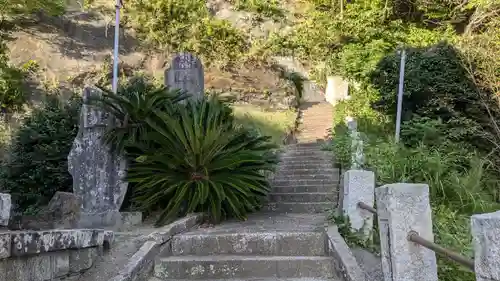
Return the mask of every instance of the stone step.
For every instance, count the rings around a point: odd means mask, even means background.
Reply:
[[[306,214],[322,213],[328,210],[336,207],[336,202],[270,202],[265,206],[265,210],[275,212],[277,213]]]
[[[333,155],[324,154],[322,155],[302,155],[298,156],[288,155],[281,155],[280,157],[280,161],[283,162],[293,162],[316,161],[320,161],[331,162],[333,159]]]
[[[325,143],[323,142],[315,142],[313,143],[303,143],[291,144],[286,146],[287,150],[289,148],[319,148]]]
[[[316,175],[320,174],[323,175],[327,175],[331,177],[331,175],[338,175],[340,170],[333,168],[333,164],[324,165],[324,167],[318,167],[320,168],[313,167],[311,168],[302,166],[290,166],[286,164],[288,163],[283,163],[283,165],[280,165],[277,170],[276,173],[277,174],[283,173],[287,173],[295,175]]]
[[[316,277],[298,278],[282,278],[273,277],[269,278],[252,278],[234,279],[236,278],[222,279],[225,281],[337,281],[344,280],[337,277],[327,278]],[[151,277],[147,280],[150,281],[189,281],[192,279],[170,279],[166,278],[160,279],[156,277]],[[203,281],[221,281],[221,279],[206,279]]]
[[[177,256],[182,256],[191,255],[198,256],[231,255],[239,255],[290,256],[326,256],[326,246],[327,238],[324,232],[275,232],[224,233],[202,234],[184,234],[173,237],[172,242],[172,255]]]
[[[311,149],[309,150],[289,150],[282,154],[282,156],[293,157],[309,156],[328,157],[332,157],[333,155],[333,153],[329,151],[322,150],[316,149]]]
[[[333,168],[333,161],[315,160],[311,160],[313,161],[286,161],[281,162],[277,169],[278,171],[282,169],[306,169],[311,170],[328,169],[332,169],[332,167],[335,171],[335,168]]]
[[[337,184],[339,180],[331,179],[282,179],[284,178],[278,179],[277,178],[272,181],[273,186],[293,186],[304,185],[321,186],[325,186],[330,187]]]
[[[331,182],[338,182],[339,178],[337,174],[333,173],[319,173],[299,174],[295,173],[295,170],[291,169],[289,170],[288,170],[276,173],[273,179],[273,181],[289,180],[289,181],[294,180],[328,180]]]
[[[155,262],[154,271],[154,276],[161,279],[184,279],[195,280],[239,278],[299,278],[306,277],[335,278],[334,261],[332,257],[316,256],[248,256],[220,255],[218,256],[174,256],[161,258]]]
[[[332,202],[336,200],[337,194],[333,192],[317,192],[313,193],[269,193],[269,201],[279,203],[284,202],[325,202],[330,201]]]
[[[330,186],[318,185],[305,185],[283,186],[273,186],[273,188],[272,189],[273,193],[312,193],[323,192],[321,193],[328,192],[334,192],[338,190],[338,184],[335,184]]]

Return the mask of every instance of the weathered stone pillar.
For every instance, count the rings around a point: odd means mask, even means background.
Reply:
[[[474,256],[476,279],[478,281],[500,281],[500,211],[484,214],[473,215],[471,218],[473,242],[474,242]]]
[[[8,226],[10,217],[11,205],[11,195],[9,194],[4,193],[0,193],[0,227],[4,226]]]
[[[359,169],[363,166],[364,162],[364,158],[363,147],[364,149],[363,141],[357,129],[357,123],[355,119],[351,117],[346,117],[346,124],[348,128],[351,139],[351,149],[352,153],[351,158],[351,169]]]
[[[432,227],[431,210],[429,199],[429,189],[427,184],[420,184],[395,183],[376,188],[376,195],[377,211],[381,244],[381,252],[383,272],[385,281],[401,280],[414,281],[438,281],[437,270],[436,257],[434,252],[407,240],[409,231],[415,231],[423,238],[430,241],[434,240]]]
[[[373,214],[359,207],[357,203],[361,202],[372,207],[374,206],[375,193],[375,176],[373,172],[361,170],[348,170],[343,174],[342,195],[341,206],[342,214],[348,217],[353,230],[361,232],[363,234],[363,238],[368,239],[371,237],[371,232],[373,228]]]
[[[98,97],[102,95],[99,89],[85,88],[83,95],[84,103],[81,110],[79,130],[68,157],[68,169],[73,178],[73,191],[75,195],[81,201],[81,210],[79,227],[88,228],[98,228],[108,226],[116,226],[122,223],[122,218],[119,210],[123,202],[127,189],[128,183],[125,179],[126,175],[127,163],[125,157],[112,150],[110,146],[104,143],[102,138],[111,122],[109,114],[87,103],[93,97]]]

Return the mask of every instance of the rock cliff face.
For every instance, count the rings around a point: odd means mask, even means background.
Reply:
[[[59,87],[68,92],[76,88],[80,89],[87,83],[95,83],[111,73],[110,63],[113,51],[114,27],[114,18],[91,9],[83,13],[76,2],[63,17],[52,17],[39,15],[36,20],[26,21],[12,35],[14,39],[8,43],[11,60],[15,65],[22,65],[32,59],[39,67],[39,71],[32,77],[34,87],[40,89]],[[205,81],[206,89],[230,94],[243,102],[255,102],[258,106],[265,105],[274,108],[282,108],[289,104],[289,97],[294,89],[272,65],[248,64],[222,70],[215,67],[205,67]],[[142,49],[139,40],[132,30],[122,29],[120,40],[120,61],[122,65],[121,72],[130,75],[138,70],[156,77],[161,82],[164,69],[168,67],[172,54]],[[216,0],[209,0],[206,5],[215,17],[227,20],[254,39],[265,37],[271,33],[286,29],[288,18],[282,21],[267,19],[256,21],[257,15],[244,11],[238,11],[226,1]],[[32,99],[39,100],[36,89]],[[274,95],[272,99],[267,98],[269,93]]]

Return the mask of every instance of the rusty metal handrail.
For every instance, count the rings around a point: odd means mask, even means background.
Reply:
[[[408,240],[426,248],[431,250],[456,262],[466,267],[474,272],[475,269],[474,260],[465,257],[459,254],[445,248],[439,245],[427,240],[422,237],[415,231],[410,231],[407,238]],[[373,207],[366,204],[362,202],[358,202],[358,207],[368,211],[376,216],[378,211]]]
[[[358,204],[357,204],[359,208],[366,210],[375,215],[377,215],[377,210],[374,208],[362,202],[358,202]]]
[[[448,258],[468,268],[474,272],[474,261],[459,254],[445,248],[439,245],[425,239],[421,237],[418,233],[414,231],[410,231],[408,234],[408,240],[426,248],[431,250]]]

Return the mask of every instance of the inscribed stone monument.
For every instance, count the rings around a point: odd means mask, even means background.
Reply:
[[[87,103],[91,97],[98,97],[102,94],[98,89],[85,88],[83,94],[84,103],[81,110],[79,130],[68,157],[68,169],[73,178],[73,192],[81,200],[81,210],[79,227],[94,228],[108,226],[115,226],[121,223],[121,217],[119,210],[123,202],[127,189],[128,184],[125,179],[127,164],[124,157],[111,150],[110,146],[103,143],[102,139],[107,127],[112,123],[109,115],[101,110]]]
[[[166,70],[165,77],[165,85],[166,85],[173,89],[179,89],[187,91],[193,99],[198,99],[204,96],[204,77],[203,66],[200,60],[192,54],[188,53],[179,53],[172,59],[172,63],[170,68]]]

